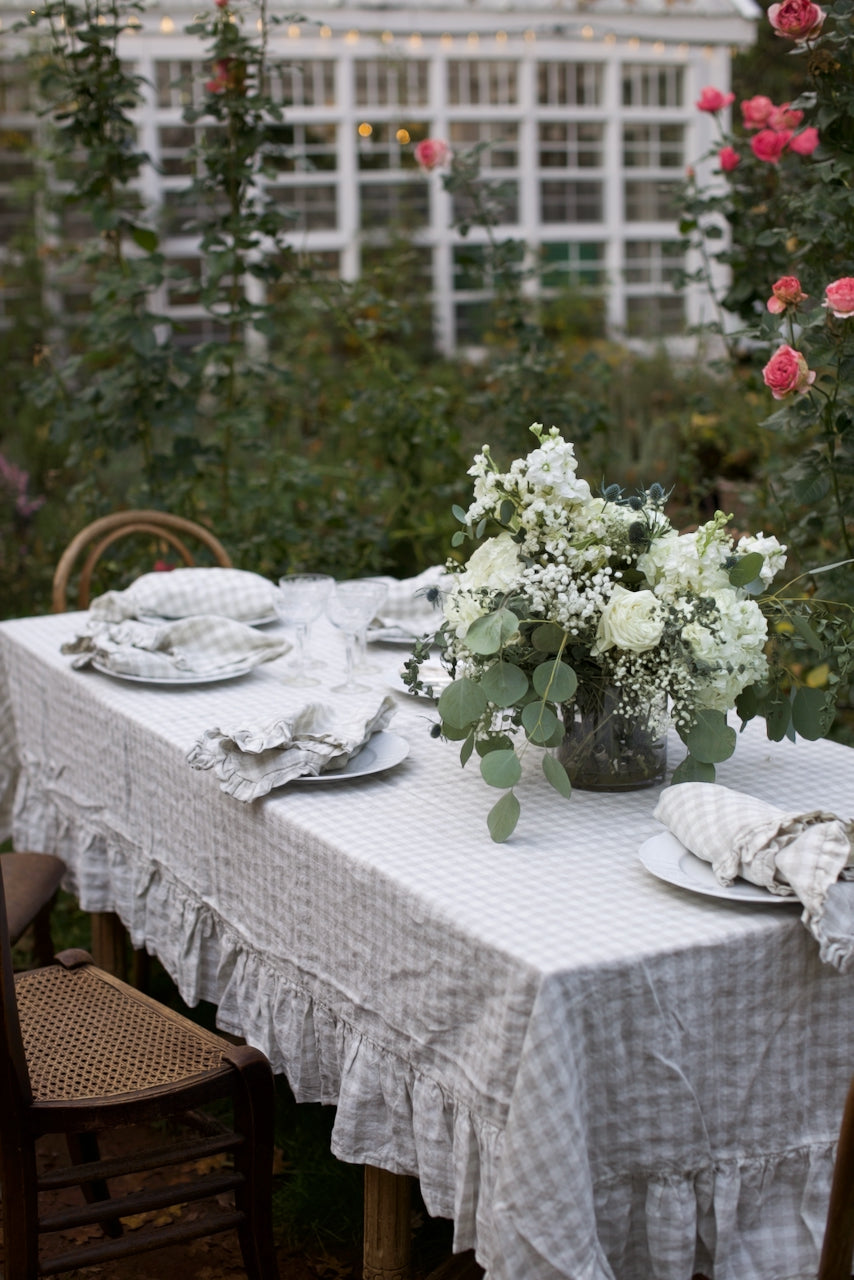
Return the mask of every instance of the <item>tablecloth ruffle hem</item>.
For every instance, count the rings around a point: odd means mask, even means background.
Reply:
[[[705,1267],[719,1280],[738,1280],[771,1272],[767,1236],[760,1233],[760,1216],[770,1202],[783,1207],[789,1226],[780,1243],[779,1275],[799,1276],[801,1260],[814,1261],[823,1226],[835,1142],[710,1163],[705,1167],[672,1171],[640,1170],[631,1177],[592,1176],[600,1239],[579,1247],[584,1256],[568,1260],[553,1256],[565,1247],[558,1224],[552,1241],[546,1205],[544,1239],[520,1239],[497,1194],[505,1134],[399,1056],[360,1033],[228,926],[215,909],[195,897],[163,867],[139,856],[132,842],[100,828],[97,812],[81,817],[46,777],[28,781],[26,768],[19,782],[12,823],[16,846],[74,854],[67,884],[88,911],[117,911],[138,948],[149,935],[169,938],[157,953],[189,1007],[204,999],[218,1005],[217,1025],[242,1036],[268,1054],[275,1071],[285,1074],[298,1101],[337,1105],[332,1145],[336,1157],[418,1176],[428,1213],[455,1220],[455,1249],[474,1248],[489,1280],[519,1280],[506,1274],[499,1248],[485,1258],[477,1242],[505,1238],[515,1258],[529,1254],[528,1278],[552,1274],[555,1265],[574,1280],[613,1280],[614,1275],[643,1275],[646,1280],[680,1280]],[[168,931],[154,925],[165,918],[171,922]]]

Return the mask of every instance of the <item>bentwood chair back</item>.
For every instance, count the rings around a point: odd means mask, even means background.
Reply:
[[[0,856],[0,869],[5,895],[7,927],[12,945],[17,942],[29,926],[33,925],[34,954],[40,964],[48,964],[53,953],[50,931],[50,915],[57,891],[65,871],[65,866],[61,859],[50,854],[32,853],[5,853]]]
[[[54,613],[65,612],[68,606],[69,583],[79,558],[86,552],[77,580],[76,607],[85,610],[90,602],[92,576],[96,565],[106,551],[118,541],[131,536],[145,535],[161,544],[166,544],[178,553],[185,565],[194,566],[198,552],[187,545],[187,539],[201,544],[219,567],[232,567],[231,559],[221,542],[205,527],[184,517],[156,510],[138,509],[117,512],[100,518],[86,526],[72,539],[58,561],[53,580],[52,609]]]
[[[818,1280],[850,1280],[854,1255],[854,1080],[852,1078],[842,1116],[827,1219],[818,1275]]]
[[[249,1280],[278,1280],[271,1225],[274,1088],[270,1063],[260,1051],[231,1044],[93,966],[85,952],[68,950],[47,967],[13,975],[5,899],[0,877],[0,1161],[5,1280],[34,1280],[236,1228]],[[123,1156],[101,1158],[97,1134],[116,1125],[157,1125],[165,1119],[173,1120],[172,1137]],[[193,1172],[181,1182],[119,1194],[111,1182],[119,1176],[192,1162]],[[125,1233],[120,1218],[149,1213],[160,1218],[165,1207],[214,1200],[213,1211],[172,1220]],[[39,1174],[35,1141],[47,1133],[66,1135],[71,1164]],[[203,1122],[196,1109],[221,1098],[232,1101],[234,1126],[226,1129]],[[53,1209],[40,1203],[46,1193],[75,1186],[82,1192],[80,1207]],[[48,1251],[39,1243],[52,1233],[83,1228],[88,1244],[61,1241]],[[175,1137],[174,1119],[189,1111],[193,1132]],[[232,1164],[200,1173],[227,1155]],[[233,1193],[233,1208],[221,1207],[225,1193]],[[91,1241],[92,1226],[104,1232],[100,1240]]]

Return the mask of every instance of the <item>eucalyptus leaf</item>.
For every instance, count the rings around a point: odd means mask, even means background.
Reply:
[[[531,643],[534,649],[547,654],[555,654],[559,652],[565,640],[565,632],[557,623],[547,622],[535,628],[531,635]]]
[[[489,785],[501,788],[509,788],[513,786],[520,780],[522,771],[520,762],[514,750],[503,749],[490,752],[482,758],[480,766],[481,775]]]
[[[518,619],[509,609],[501,608],[494,612],[475,619],[466,632],[465,643],[472,652],[481,656],[489,656],[498,652],[506,642],[518,633]]]
[[[529,740],[536,745],[545,745],[548,739],[552,738],[558,729],[562,730],[562,726],[555,712],[546,704],[542,702],[534,702],[524,706],[521,717],[522,723]]]
[[[772,741],[781,741],[789,734],[791,723],[791,703],[789,698],[778,693],[767,705],[764,712],[767,737]]]
[[[764,557],[758,552],[751,552],[738,560],[729,573],[729,579],[731,584],[736,587],[745,587],[754,582],[760,575],[764,562]]]
[[[570,798],[572,793],[572,785],[565,769],[556,757],[547,753],[543,757],[542,762],[544,775],[557,792],[566,798]]]
[[[520,811],[520,804],[514,793],[510,790],[493,806],[487,817],[487,825],[493,841],[500,843],[506,841],[516,828]]]
[[[438,700],[438,710],[444,724],[456,728],[466,728],[479,719],[485,711],[487,706],[486,696],[478,683],[465,677],[454,681],[444,689]]]
[[[458,522],[464,525],[467,525],[467,513],[457,504],[453,504],[451,509],[454,517]]]
[[[489,701],[502,708],[512,706],[525,696],[528,689],[528,677],[517,665],[506,661],[498,661],[488,668],[480,680],[480,684]]]
[[[680,734],[691,755],[698,761],[708,764],[713,764],[729,758],[735,749],[737,737],[735,730],[728,725],[723,712],[702,708],[690,729]]]
[[[671,784],[677,784],[687,782],[715,782],[715,768],[713,764],[701,761],[689,753],[672,774]]]
[[[474,733],[470,732],[466,737],[460,752],[460,763],[463,768],[471,756],[474,749],[475,741]]]
[[[823,646],[821,641],[817,634],[807,621],[800,615],[795,614],[790,616],[790,620],[794,629],[801,638],[812,648],[819,653],[823,651]]]
[[[505,499],[500,503],[499,514],[499,521],[503,524],[509,524],[515,512],[515,507],[513,503],[510,499]]]
[[[797,691],[792,701],[791,709],[792,725],[797,734],[808,740],[816,740],[824,736],[829,728],[833,718],[833,704],[823,689],[801,686]]]
[[[560,660],[540,664],[532,674],[533,687],[540,696],[556,703],[565,703],[572,699],[576,691],[578,682],[576,674],[572,667]]]

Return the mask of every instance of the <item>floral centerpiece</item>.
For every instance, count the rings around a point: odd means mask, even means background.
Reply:
[[[776,633],[799,634],[821,649],[821,618],[809,622],[810,601],[785,599],[769,589],[786,561],[785,549],[772,535],[736,536],[727,529],[731,518],[721,512],[692,532],[677,532],[664,512],[667,495],[659,484],[632,495],[612,484],[596,495],[578,474],[574,447],[554,428],[532,425],[537,447],[501,471],[486,445],[473,461],[474,497],[468,509],[453,509],[462,527],[453,536],[454,545],[477,544],[464,563],[448,563],[455,577],[443,600],[443,620],[436,637],[452,681],[438,697],[441,736],[461,742],[462,764],[475,755],[485,782],[505,792],[489,812],[488,826],[495,841],[509,837],[521,811],[514,789],[522,776],[521,758],[530,747],[542,748],[545,778],[564,796],[572,792],[573,755],[565,749],[577,718],[595,712],[641,724],[650,741],[672,723],[688,750],[673,780],[714,780],[714,764],[731,756],[737,740],[726,713],[737,707],[745,720],[762,713],[769,719],[769,737],[797,731],[814,738],[826,731],[831,701],[826,689],[790,686],[784,690],[769,658]],[[641,749],[636,738],[620,734],[604,752],[608,789],[661,781],[661,755]],[[408,665],[407,683],[423,690],[420,670],[429,646],[421,645]],[[618,759],[617,748],[629,750],[630,760]]]

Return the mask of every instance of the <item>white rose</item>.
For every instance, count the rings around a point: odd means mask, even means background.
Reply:
[[[595,656],[613,647],[640,654],[651,649],[660,642],[664,628],[664,619],[661,605],[652,592],[645,590],[633,592],[617,584],[600,616],[595,640],[590,652]]]
[[[457,577],[455,587],[445,601],[444,608],[445,617],[455,628],[457,636],[462,637],[474,620],[490,611],[492,596],[510,590],[519,580],[523,567],[518,556],[518,547],[511,534],[504,532],[482,544],[474,551],[462,573]]]

